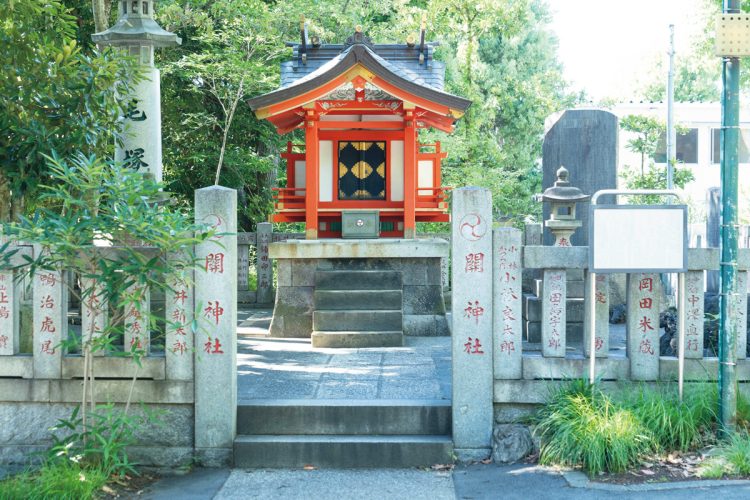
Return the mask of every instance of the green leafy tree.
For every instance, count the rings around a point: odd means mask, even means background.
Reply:
[[[620,126],[625,130],[634,134],[633,138],[629,139],[626,146],[629,150],[639,154],[641,159],[640,173],[632,170],[626,165],[621,175],[628,189],[667,189],[667,167],[656,166],[653,159],[666,132],[666,125],[659,120],[651,117],[640,115],[629,115],[620,119]],[[687,183],[695,179],[691,170],[687,168],[681,168],[675,161],[674,166],[673,181],[674,185],[679,188],[684,188]],[[637,203],[655,203],[659,197],[645,196],[633,198]],[[684,133],[684,129],[677,127],[677,134]]]
[[[647,160],[652,162],[652,159],[658,149],[659,143],[666,128],[663,122],[655,118],[641,115],[630,115],[623,117],[620,121],[620,125],[623,130],[633,133],[635,136],[627,141],[626,148],[640,155],[641,161],[640,169],[641,171],[641,176],[645,175],[645,169]]]
[[[257,119],[244,101],[251,96],[269,91],[277,87],[280,57],[286,53],[281,32],[277,28],[278,21],[268,3],[257,0],[229,0],[218,2],[197,0],[188,2],[162,2],[158,12],[160,23],[183,38],[183,44],[176,48],[160,51],[156,64],[162,69],[162,127],[164,138],[164,170],[169,189],[190,201],[194,189],[217,183],[238,189],[240,212],[240,225],[249,231],[255,222],[266,220],[271,210],[271,186],[274,181],[281,139],[270,124]]]
[[[81,316],[97,318],[109,317],[105,324],[94,320],[80,338],[64,339],[60,348],[83,354],[83,390],[81,404],[81,446],[87,450],[87,439],[92,437],[87,426],[87,418],[98,418],[93,357],[97,352],[132,356],[134,361],[132,383],[125,409],[127,414],[138,373],[141,357],[145,354],[139,345],[124,346],[124,352],[114,346],[122,338],[125,318],[136,307],[150,331],[156,330],[157,317],[140,310],[146,289],[161,290],[184,270],[193,268],[192,246],[213,234],[193,224],[189,213],[176,210],[164,203],[165,197],[160,185],[124,166],[78,153],[67,159],[48,157],[49,184],[42,188],[39,197],[41,202],[33,217],[22,217],[18,223],[4,224],[3,233],[16,241],[24,241],[38,245],[39,251],[16,267],[8,264],[15,251],[7,242],[0,250],[4,269],[15,269],[19,279],[45,273],[66,271],[78,278],[76,287],[67,280],[63,280],[72,298],[81,305]]]
[[[540,162],[545,120],[550,114],[575,104],[578,97],[568,92],[556,54],[557,41],[548,28],[550,18],[546,5],[541,1],[518,2],[495,13],[489,28],[482,27],[474,62],[465,61],[450,50],[459,52],[462,45],[470,45],[470,40],[461,40],[462,34],[442,33],[451,42],[442,56],[448,64],[448,86],[450,91],[460,93],[467,89],[474,94],[472,108],[475,114],[472,120],[458,122],[459,132],[443,139],[450,154],[444,165],[446,183],[456,186],[476,184],[489,187],[492,191],[496,218],[520,222],[529,217],[539,217],[541,208],[531,197],[541,189],[541,173]],[[470,65],[471,80],[467,81],[465,72],[459,69],[460,64]],[[444,29],[450,29],[453,24],[447,24]]]
[[[112,153],[119,119],[122,111],[118,95],[124,95],[128,90],[126,82],[134,82],[138,79],[133,62],[111,51],[99,52],[79,47],[76,19],[60,0],[14,0],[0,3],[0,59],[3,68],[0,74],[0,161],[0,221],[18,220],[32,204],[40,185],[48,179],[47,163],[44,157],[54,152],[65,157],[77,151],[104,156]]]

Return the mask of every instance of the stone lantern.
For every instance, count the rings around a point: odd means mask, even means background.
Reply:
[[[154,19],[154,0],[122,0],[112,4],[119,6],[120,16],[117,22],[107,30],[92,35],[92,40],[99,45],[120,47],[126,50],[130,56],[137,57],[141,67],[142,80],[131,88],[131,93],[126,99],[125,113],[123,117],[123,141],[115,147],[115,161],[130,161],[132,167],[159,182],[162,180],[162,156],[160,94],[160,71],[154,67],[154,47],[172,47],[180,44],[181,40],[177,35],[161,28]]]
[[[576,219],[576,203],[581,202],[587,202],[591,197],[584,194],[579,188],[572,186],[568,180],[569,176],[569,171],[562,166],[556,171],[557,179],[553,186],[545,190],[537,200],[543,202],[550,202],[550,220],[545,221],[545,226],[549,228],[555,239],[553,246],[570,246],[570,236],[582,225],[581,221]]]

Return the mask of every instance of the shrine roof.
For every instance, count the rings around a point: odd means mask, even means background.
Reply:
[[[444,87],[445,63],[433,59],[435,44],[426,44],[425,48],[426,56],[423,63],[419,62],[420,48],[416,45],[411,47],[403,44],[375,44],[368,47],[373,54],[379,58],[393,73],[427,87],[442,91]],[[302,62],[299,44],[291,44],[293,51],[293,59],[281,64],[281,88],[287,87],[315,72],[320,68],[334,60],[339,60],[348,47],[343,44],[328,44],[317,47],[306,47],[306,62]]]
[[[278,90],[248,100],[251,109],[256,110],[279,103],[314,90],[359,64],[386,82],[415,96],[464,112],[472,104],[469,100],[443,91],[444,75],[444,65],[431,57],[434,45],[425,45],[428,56],[420,63],[419,46],[377,45],[366,43],[354,43],[350,45],[322,45],[316,48],[308,46],[305,51],[306,63],[299,57],[282,64],[282,85]],[[295,54],[299,54],[299,44],[295,49]]]

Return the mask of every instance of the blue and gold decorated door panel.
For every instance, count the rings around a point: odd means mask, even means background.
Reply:
[[[386,147],[384,141],[340,141],[338,145],[338,200],[386,200]]]

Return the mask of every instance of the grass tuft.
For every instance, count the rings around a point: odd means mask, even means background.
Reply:
[[[57,463],[48,463],[38,470],[21,473],[0,482],[0,500],[39,500],[52,498],[66,500],[82,500],[94,498],[94,494],[106,484],[107,474],[98,468],[83,468],[74,463],[61,461]]]
[[[536,429],[542,440],[540,464],[558,464],[570,466],[580,466],[591,475],[604,471],[620,472],[637,462],[638,458],[654,448],[654,442],[647,430],[630,410],[619,407],[613,403],[609,396],[583,382],[575,381],[566,385],[552,396],[550,403],[540,411],[539,422]]]
[[[706,387],[693,387],[684,393],[684,399],[680,403],[677,391],[671,385],[655,389],[642,386],[636,391],[621,392],[617,396],[621,405],[631,411],[647,429],[661,450],[668,451],[686,451],[699,445],[703,435],[712,428],[716,420],[716,393],[715,389]]]
[[[736,433],[727,443],[721,445],[715,449],[715,454],[701,465],[699,473],[702,477],[715,478],[719,478],[725,476],[746,476],[750,475],[750,435],[746,432]]]

